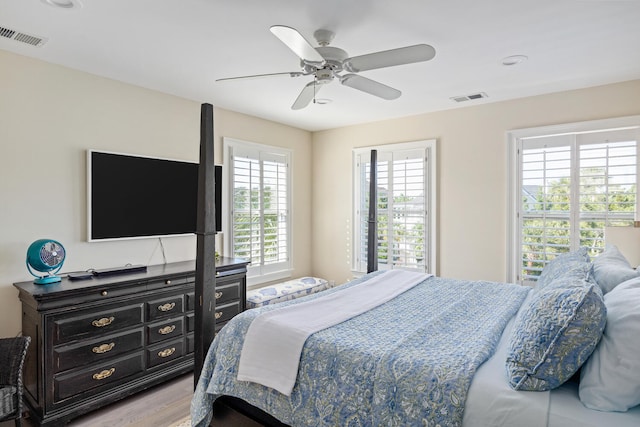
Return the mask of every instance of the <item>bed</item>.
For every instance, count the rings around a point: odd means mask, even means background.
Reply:
[[[364,384],[368,381],[355,374],[346,375],[335,367],[343,364],[347,373],[364,371],[368,361],[359,359],[355,362],[343,356],[353,350],[361,354],[370,350],[361,350],[367,342],[386,341],[398,333],[394,321],[380,322],[381,317],[389,318],[399,305],[404,308],[403,312],[418,321],[425,320],[416,317],[417,307],[425,307],[425,319],[431,306],[421,299],[444,289],[473,285],[495,290],[516,285],[494,284],[487,282],[466,282],[433,277],[426,280],[421,286],[432,290],[413,290],[398,297],[393,305],[380,307],[361,316],[355,324],[346,323],[340,328],[329,329],[311,336],[301,357],[300,378],[309,378],[317,382],[323,372],[331,373],[315,386],[297,385],[289,397],[259,384],[236,381],[238,357],[242,347],[241,338],[251,321],[263,311],[256,309],[236,318],[217,335],[209,354],[192,405],[193,420],[203,422],[195,425],[207,425],[213,401],[223,395],[233,395],[291,425],[350,425],[349,420],[355,425],[413,425],[410,419],[380,416],[376,419],[348,412],[345,408],[357,406],[366,413],[371,409],[371,405],[360,400],[371,395],[368,389],[359,394],[354,391],[355,386]],[[480,364],[470,384],[464,407],[456,421],[442,421],[440,425],[486,426],[511,425],[534,426],[599,426],[603,425],[640,426],[640,407],[636,406],[626,412],[604,412],[587,409],[578,399],[578,384],[572,380],[551,391],[516,391],[511,388],[506,378],[505,365],[512,331],[518,315],[532,298],[531,291],[524,290],[525,294],[515,311],[507,309],[496,314],[503,317],[504,325],[487,360]],[[303,303],[329,292],[341,292],[338,288],[286,303],[279,307]],[[319,390],[329,390],[330,399],[311,396]],[[410,389],[419,387],[421,381],[408,381],[405,377],[404,382]],[[410,351],[426,346],[427,342],[414,341]],[[337,393],[339,378],[348,378],[341,386],[346,391]],[[485,296],[478,303],[486,306],[492,299]],[[439,324],[435,332],[452,334]],[[327,360],[335,361],[334,366],[322,364]],[[433,334],[434,330],[426,330],[422,337]],[[406,405],[406,401],[398,398],[399,406]],[[211,379],[216,377],[219,382],[212,385]],[[290,412],[300,411],[297,417]],[[352,394],[352,402],[345,398]],[[424,390],[422,398],[429,394]],[[453,294],[448,299],[459,297]],[[468,334],[468,330],[457,333]]]
[[[191,409],[193,426],[219,425],[328,426],[343,425],[540,426],[640,426],[640,349],[637,337],[640,330],[640,277],[613,245],[592,261],[584,248],[558,257],[545,268],[535,288],[484,281],[464,281],[431,276],[415,278],[410,286],[391,298],[368,302],[373,284],[379,285],[388,272],[373,272],[344,285],[284,303],[250,310],[235,317],[218,333],[201,363]],[[365,302],[369,309],[323,328],[309,331],[302,343],[291,388],[259,378],[254,381],[239,381],[240,370],[251,329],[261,321],[317,305],[330,304],[332,300]],[[281,360],[264,356],[267,361]],[[289,363],[281,363],[290,372]]]

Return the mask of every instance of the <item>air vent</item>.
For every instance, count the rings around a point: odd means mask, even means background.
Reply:
[[[40,37],[23,33],[4,27],[0,27],[0,37],[11,39],[23,43],[28,44],[32,46],[40,47],[46,43],[47,39]]]
[[[467,101],[479,99],[483,98],[487,98],[488,96],[487,94],[483,92],[473,94],[451,97],[450,99],[458,103]]]

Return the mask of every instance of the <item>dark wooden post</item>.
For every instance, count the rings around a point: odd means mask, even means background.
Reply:
[[[369,213],[368,214],[368,237],[367,260],[367,273],[377,271],[378,267],[378,260],[377,245],[378,241],[377,230],[377,150],[371,150],[370,171]]]
[[[215,323],[214,319],[215,307],[215,279],[216,275],[215,258],[215,236],[216,232],[215,215],[215,176],[214,153],[213,108],[212,104],[202,104],[201,109],[200,153],[198,175],[197,227],[196,231],[197,239],[195,294],[196,299],[195,322],[194,387],[199,379],[207,352],[215,333]]]

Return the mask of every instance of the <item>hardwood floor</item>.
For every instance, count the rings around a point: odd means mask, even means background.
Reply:
[[[193,394],[193,374],[190,373],[105,407],[72,420],[67,427],[168,427],[189,415],[190,402]],[[0,423],[0,427],[14,426],[13,421]],[[30,427],[34,425],[27,419],[23,421],[23,426]]]

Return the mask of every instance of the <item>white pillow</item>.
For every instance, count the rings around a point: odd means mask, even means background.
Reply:
[[[626,411],[630,408],[640,404],[640,278],[636,277],[620,284],[604,296],[605,305],[607,309],[607,323],[601,341],[582,368],[579,389],[579,398],[586,407],[602,411]]]
[[[593,274],[596,281],[601,288],[604,294],[608,293],[619,284],[636,277],[640,276],[640,272],[632,268],[628,261],[615,245],[607,245],[604,251],[593,260]]]

